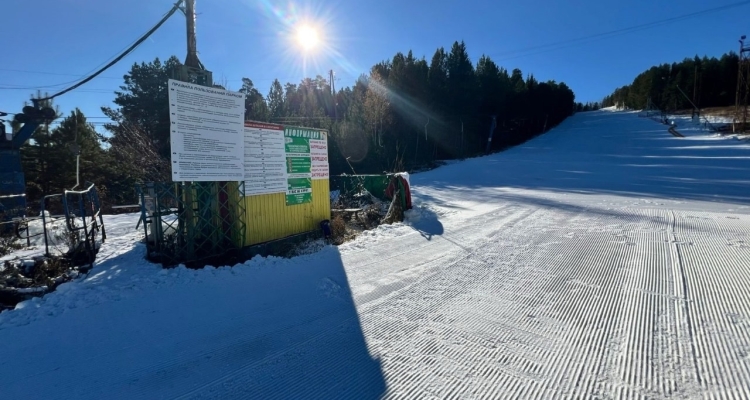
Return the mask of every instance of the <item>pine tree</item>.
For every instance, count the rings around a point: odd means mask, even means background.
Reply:
[[[267,121],[269,117],[269,109],[262,94],[255,88],[251,79],[247,78],[242,78],[242,86],[238,92],[245,94],[245,120]]]
[[[36,132],[31,142],[24,146],[23,157],[27,183],[27,195],[32,202],[38,201],[45,195],[61,193],[65,190],[73,189],[79,182],[79,189],[88,183],[95,183],[101,196],[105,198],[106,190],[107,172],[112,164],[102,148],[99,135],[80,110],[76,109],[68,116],[63,119],[58,126],[53,129],[43,129]]]
[[[267,98],[267,102],[269,110],[269,114],[270,120],[274,121],[280,119],[284,114],[284,90],[280,83],[278,79],[274,79],[268,94]]]
[[[129,72],[124,77],[124,85],[120,87],[121,91],[116,91],[114,102],[119,108],[102,107],[102,112],[115,122],[105,126],[115,137],[123,132],[122,124],[138,126],[143,132],[155,145],[160,156],[166,159],[170,158],[170,127],[168,93],[168,81],[174,69],[181,64],[175,56],[171,56],[164,64],[157,58],[151,63],[134,64]]]
[[[447,98],[447,82],[448,78],[447,57],[443,47],[437,49],[432,58],[428,72],[429,95],[431,100],[431,108],[435,111],[439,113],[443,112],[446,96]]]
[[[616,105],[637,109],[644,109],[650,101],[662,110],[675,110],[692,108],[691,102],[694,89],[697,101],[701,107],[718,107],[731,105],[735,102],[734,94],[736,86],[738,58],[735,53],[728,53],[719,58],[698,57],[688,58],[676,63],[654,66],[636,76],[631,84],[615,89],[613,93],[605,98],[602,105],[606,107]],[[680,88],[685,94],[680,93]]]
[[[383,141],[383,132],[390,120],[390,103],[388,97],[388,92],[385,81],[376,73],[372,73],[369,79],[367,91],[364,104],[365,119],[372,136],[371,137],[372,146],[375,148],[384,146]]]
[[[457,115],[462,115],[469,114],[476,103],[475,90],[476,84],[475,79],[474,68],[467,51],[464,42],[454,42],[454,43],[448,56],[446,65],[448,74],[447,85],[447,94],[451,100],[451,107]]]

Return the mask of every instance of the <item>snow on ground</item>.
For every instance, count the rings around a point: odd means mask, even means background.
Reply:
[[[698,118],[693,118],[689,115],[668,115],[669,120],[674,122],[680,127],[705,131],[715,130],[721,127],[732,123],[733,119],[730,117],[703,115]]]
[[[734,119],[732,117],[713,115],[704,115],[706,116],[701,116],[701,119],[705,119],[706,120],[710,123],[719,124],[728,124],[732,123]]]
[[[3,399],[50,398],[118,399],[157,398],[510,398],[750,398],[750,174],[750,148],[743,142],[680,126],[685,138],[672,137],[663,126],[629,111],[579,113],[549,133],[513,149],[411,176],[415,205],[404,224],[379,227],[340,247],[319,246],[294,259],[257,258],[233,267],[164,270],[143,261],[142,233],[133,230],[138,216],[129,215],[107,218],[108,242],[103,246],[97,266],[86,279],[63,285],[55,292],[0,315],[0,391]]]
[[[67,232],[65,217],[64,215],[50,215],[48,213],[44,221],[37,216],[33,216],[28,223],[28,231],[30,246],[27,246],[26,240],[19,240],[17,243],[25,247],[22,250],[0,257],[0,261],[28,258],[45,254],[45,240],[44,225],[47,224],[47,243],[50,253],[57,255],[65,253],[69,250],[66,238]],[[104,216],[106,233],[108,237],[119,238],[126,234],[133,233],[140,217],[140,213],[130,213],[132,214],[110,215]],[[81,222],[81,218],[76,218],[76,222],[80,227]],[[143,232],[142,225],[140,232]]]

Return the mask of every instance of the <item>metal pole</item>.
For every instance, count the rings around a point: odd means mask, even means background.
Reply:
[[[461,157],[462,159],[465,158],[464,137],[464,124],[462,119],[461,122]]]
[[[692,101],[695,108],[695,112],[699,114],[697,107],[696,108],[695,103],[697,103],[696,96],[697,98],[697,91],[698,71],[698,66],[696,63],[694,70],[694,76],[693,99]]]
[[[415,151],[415,155],[414,162],[416,166],[418,158],[419,141],[420,135],[418,131],[417,130],[416,139]]]
[[[742,76],[743,58],[742,51],[744,47],[744,42],[745,36],[743,35],[739,41],[740,42],[740,46],[738,65],[738,74],[736,94],[735,114],[733,126],[733,132],[737,132],[737,125],[738,119],[740,112],[740,94],[742,82]]]
[[[496,127],[496,117],[494,114],[492,117],[492,124],[491,126],[487,144],[486,153],[489,154],[491,150],[491,145],[494,131]]]
[[[337,107],[336,94],[334,80],[334,72],[335,71],[331,70],[329,71],[330,77],[330,82],[333,101],[334,121],[338,120],[337,119]]]
[[[45,208],[45,203],[47,198],[46,196],[42,198],[41,207],[41,214],[43,226],[43,230],[45,247],[45,256],[50,257],[49,250],[48,240],[47,235],[46,215]]]
[[[750,49],[743,47],[742,51],[740,55],[742,61],[741,64],[743,90],[742,109],[743,117],[742,121],[741,132],[746,132],[747,128],[748,110],[748,96],[750,93],[750,81],[748,80],[750,73],[750,60],[746,54]]]
[[[684,96],[689,103],[693,106],[694,110],[697,110],[697,106],[693,103],[683,90],[678,86],[676,86],[676,87],[680,93]]]
[[[194,68],[200,68],[201,64],[197,55],[197,46],[195,26],[195,0],[185,0],[185,9],[187,33],[187,56],[185,62],[186,66]]]
[[[74,149],[76,153],[76,184],[71,190],[77,189],[80,183],[80,178],[79,180],[80,172],[80,149],[78,145],[78,114],[76,111],[75,116],[75,136]]]

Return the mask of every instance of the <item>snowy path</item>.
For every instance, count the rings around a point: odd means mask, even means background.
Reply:
[[[747,354],[750,338],[745,331],[750,310],[750,296],[740,289],[748,286],[749,251],[726,251],[725,235],[703,232],[690,225],[690,215],[672,215],[669,211],[641,210],[613,218],[589,218],[584,215],[552,213],[543,210],[517,224],[487,237],[489,241],[459,260],[377,306],[364,308],[363,330],[382,361],[392,397],[410,397],[415,393],[429,393],[439,397],[453,393],[471,397],[528,398],[573,397],[584,395],[604,397],[692,397],[704,390],[735,394],[737,398],[749,398]],[[713,263],[698,256],[707,250],[726,255]],[[725,216],[705,214],[700,217],[715,222]],[[714,225],[719,230],[728,230],[728,225]]]
[[[419,207],[407,224],[381,228],[343,246],[288,260],[257,258],[234,268],[162,271],[139,260],[143,247],[131,243],[139,234],[127,234],[128,219],[112,220],[120,235],[104,248],[112,253],[87,280],[64,286],[60,291],[0,316],[0,398],[191,398],[498,398],[552,399],[557,398],[750,398],[750,189],[750,144],[707,135],[686,126],[677,128],[686,138],[674,138],[664,127],[629,113],[580,113],[546,135],[505,153],[467,161],[411,177]]]

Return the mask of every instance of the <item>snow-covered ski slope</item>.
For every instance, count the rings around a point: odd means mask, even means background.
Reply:
[[[412,176],[416,207],[406,224],[382,227],[338,248],[332,247],[292,259],[258,258],[234,267],[164,270],[144,262],[133,215],[109,218],[110,241],[103,247],[100,263],[87,279],[62,286],[58,291],[0,315],[0,398],[5,399],[172,399],[488,398],[507,399],[607,398],[637,399],[750,398],[750,144],[680,126],[684,139],[670,135],[665,127],[635,114],[606,112],[579,113],[542,137],[503,153],[458,163]]]

